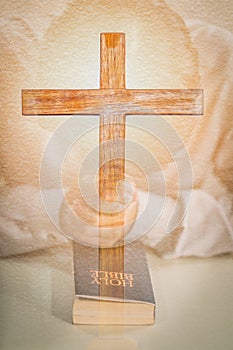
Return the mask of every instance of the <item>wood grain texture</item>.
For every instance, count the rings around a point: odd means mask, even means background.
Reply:
[[[100,144],[99,153],[99,165],[100,163],[99,178],[100,212],[99,221],[100,229],[99,234],[100,246],[103,239],[104,232],[100,231],[104,220],[102,213],[102,207],[101,200],[105,200],[112,201],[116,200],[117,195],[116,190],[118,182],[124,179],[125,165],[125,116],[119,109],[117,113],[113,113],[111,108],[107,111],[103,110],[100,114],[99,143]],[[101,33],[100,56],[100,89],[125,89],[125,35],[120,33]],[[119,240],[119,246],[114,248],[99,248],[99,269],[105,271],[109,271],[124,272],[124,228],[121,229]],[[124,298],[124,286],[112,287],[112,296],[120,298]],[[107,291],[107,286],[101,284],[100,289],[100,295],[106,295]],[[118,216],[120,225],[124,226],[124,212]],[[109,214],[111,217],[115,214]],[[109,90],[102,90],[105,92]]]
[[[136,115],[146,115],[150,114],[161,115],[199,115],[203,114],[203,91],[198,89],[189,89],[185,90],[179,89],[172,89],[168,90],[160,89],[151,90],[139,89],[125,89],[124,87],[117,89],[115,86],[108,89],[106,83],[109,82],[105,77],[105,85],[102,81],[101,85],[105,88],[94,90],[23,90],[22,97],[23,115],[101,115],[105,114]],[[119,71],[116,76],[119,77]],[[111,80],[111,86],[113,85]]]

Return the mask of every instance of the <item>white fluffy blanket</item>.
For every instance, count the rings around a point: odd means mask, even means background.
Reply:
[[[193,136],[195,141],[190,151],[192,164],[194,172],[194,188],[181,187],[181,198],[175,214],[183,219],[177,228],[168,235],[169,216],[174,208],[175,202],[172,196],[167,198],[163,213],[156,225],[142,238],[143,242],[154,249],[156,253],[169,258],[192,255],[205,257],[233,251],[233,213],[232,209],[233,199],[233,164],[232,160],[233,142],[233,35],[220,28],[196,21],[185,23],[189,29],[194,47],[198,51],[199,67],[199,73],[201,77],[201,85],[205,93],[205,116],[206,120]],[[21,253],[51,246],[55,244],[63,244],[68,241],[54,226],[49,220],[43,207],[38,184],[30,180],[31,174],[27,174],[29,184],[23,183],[16,186],[3,177],[1,187],[0,220],[1,242],[1,256]],[[27,34],[27,27],[23,28],[22,23],[20,25],[14,24],[15,55],[23,55],[23,48],[17,45],[17,31],[23,31]],[[2,148],[2,166],[10,168],[9,160],[4,159],[4,151],[9,145],[3,143]],[[152,193],[154,208],[161,200],[160,195]],[[38,162],[37,156],[33,156],[26,146],[24,149],[33,162]],[[11,137],[15,143],[21,147],[20,140],[14,138],[14,125],[12,124],[12,132]],[[14,101],[5,101],[15,112],[20,106],[14,106]],[[12,53],[10,49],[5,51],[4,59],[10,58],[12,61]],[[59,211],[61,203],[55,200],[54,205],[54,212]],[[188,194],[192,189],[192,195],[187,208],[185,202]],[[139,201],[143,201],[145,197],[141,189],[138,194]],[[48,185],[46,191],[54,193],[56,199],[56,190]],[[169,174],[172,170],[172,165],[168,165],[165,171]],[[33,38],[28,34],[28,46]],[[6,34],[8,29],[4,28],[2,33]],[[13,73],[14,67],[14,61],[11,68]],[[19,84],[24,88],[24,81]],[[41,134],[42,139],[47,137]],[[7,124],[12,122],[9,118]],[[7,32],[8,38],[12,37]],[[26,55],[31,55],[30,50]],[[18,166],[23,168],[23,163]],[[35,46],[32,50],[36,51]]]

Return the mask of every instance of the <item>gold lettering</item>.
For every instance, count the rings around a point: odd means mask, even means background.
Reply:
[[[90,270],[90,273],[92,277],[99,277],[99,272],[98,274],[99,271],[94,270]]]
[[[124,274],[124,279],[131,280],[133,280],[133,274]]]
[[[100,283],[97,278],[98,277],[91,276],[93,277],[93,282],[92,280],[91,284],[97,283],[96,284],[100,285]]]
[[[125,274],[121,272],[111,272],[105,271],[99,270],[101,271],[95,270],[90,270],[90,274],[93,279],[94,280],[90,283],[93,284],[95,283],[99,285],[104,285],[108,286],[109,284],[113,286],[118,286],[122,285],[123,287],[127,287],[128,285],[131,289],[133,286],[133,274]]]
[[[133,287],[133,280],[122,280],[122,284],[125,288],[128,284],[129,287]]]
[[[121,285],[121,280],[116,279],[112,279],[109,281],[112,286],[117,286]],[[116,283],[114,282],[112,281],[116,281]]]
[[[113,279],[118,279],[122,280],[123,278],[123,273],[117,272],[109,272],[109,277]]]
[[[106,285],[109,285],[108,280],[108,278],[101,278],[99,279],[100,283],[98,284],[104,285],[102,284]],[[102,282],[103,280],[103,284]]]
[[[104,278],[108,278],[108,271],[98,271],[99,273],[99,277]]]

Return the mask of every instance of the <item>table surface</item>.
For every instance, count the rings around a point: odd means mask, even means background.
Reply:
[[[74,289],[72,273],[72,249],[70,244],[65,246],[14,257],[2,259],[0,272],[1,280],[0,319],[1,333],[0,348],[4,350],[50,349],[63,350],[124,349],[189,350],[231,350],[233,346],[233,257],[228,255],[206,259],[190,258],[171,260],[162,260],[151,251],[147,252],[152,281],[157,303],[156,324],[152,326],[136,327],[117,327],[75,326],[71,324],[71,314]]]

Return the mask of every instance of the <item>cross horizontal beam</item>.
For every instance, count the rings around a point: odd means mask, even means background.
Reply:
[[[103,114],[146,115],[154,114],[159,115],[203,115],[203,91],[198,89],[144,89],[120,89],[94,89],[72,90],[54,90],[50,89],[26,90],[22,90],[22,97],[23,115],[99,115]]]

